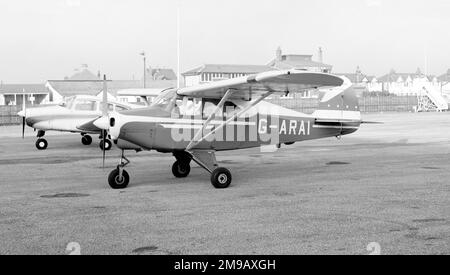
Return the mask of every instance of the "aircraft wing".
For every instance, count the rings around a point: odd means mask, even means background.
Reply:
[[[219,99],[223,97],[228,90],[233,90],[233,95],[229,98],[249,100],[253,94],[259,94],[268,92],[279,93],[290,93],[301,92],[309,89],[320,88],[328,88],[341,86],[345,81],[340,77],[329,74],[294,70],[285,70],[283,71],[270,71],[248,76],[219,81],[201,85],[184,88],[178,90],[177,95],[200,98],[208,98]]]

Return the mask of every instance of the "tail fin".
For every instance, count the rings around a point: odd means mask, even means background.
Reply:
[[[317,110],[312,114],[318,119],[327,119],[339,121],[361,121],[361,117],[358,99],[352,86],[351,82],[347,78],[343,77],[344,81],[343,85],[339,87],[330,89],[326,91],[324,95],[321,99]]]

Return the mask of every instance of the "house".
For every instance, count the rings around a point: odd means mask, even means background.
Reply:
[[[26,104],[29,105],[48,104],[50,101],[49,92],[46,88],[44,84],[8,84],[0,83],[0,105],[22,105],[25,98]]]
[[[153,69],[149,67],[149,68],[146,69],[146,79],[149,80],[177,80],[177,77],[174,71],[171,69],[157,68]]]
[[[64,101],[65,98],[77,95],[86,95],[97,96],[103,91],[103,83],[100,72],[96,74],[92,73],[88,68],[87,65],[83,65],[81,70],[76,70],[76,73],[70,77],[65,77],[64,80],[48,80],[45,85],[49,93],[50,102],[58,103]],[[117,92],[120,90],[131,89],[138,89],[143,88],[143,81],[139,80],[108,80],[107,85],[108,93],[110,97],[113,97],[122,102],[126,102],[133,103],[140,102],[141,98],[138,96],[117,96]],[[150,78],[146,80],[146,88],[151,89],[163,89],[175,87],[177,86],[176,80],[166,80],[166,76],[172,78],[170,71],[174,74],[172,70],[165,70],[154,69],[154,75],[160,74],[156,79]]]
[[[323,54],[322,50],[323,49],[319,48],[319,61],[313,61],[313,55],[304,55],[292,54],[284,55],[280,47],[276,50],[276,56],[273,60],[268,63],[268,67],[269,66],[275,69],[282,70],[296,69],[317,72],[331,73],[332,69],[332,65],[325,64],[322,62]]]
[[[439,85],[438,80],[435,76],[428,76],[422,73],[419,68],[415,73],[397,73],[395,70],[391,70],[389,73],[378,78],[378,82],[382,84],[382,91],[397,95],[416,95],[420,94],[421,88],[426,85],[435,89],[439,89]]]
[[[354,73],[334,73],[334,74],[339,76],[343,76],[347,78],[353,83],[353,87],[355,91],[359,94],[361,94],[367,92],[380,92],[382,91],[382,87],[381,82],[380,84],[375,76],[373,76],[367,75],[363,73],[362,72],[359,65]]]

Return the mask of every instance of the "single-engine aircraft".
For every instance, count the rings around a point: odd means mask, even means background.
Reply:
[[[219,81],[198,86],[167,90],[154,100],[150,107],[107,114],[92,123],[109,133],[117,147],[121,149],[120,164],[109,174],[108,183],[114,189],[126,188],[130,180],[129,174],[124,169],[130,162],[123,153],[127,150],[155,150],[162,153],[172,153],[176,160],[172,167],[172,172],[175,177],[181,178],[189,176],[191,160],[210,173],[211,184],[216,188],[228,188],[232,180],[231,171],[218,165],[215,155],[218,151],[242,149],[269,145],[278,147],[282,144],[289,145],[300,141],[331,137],[339,137],[355,132],[362,123],[357,99],[347,78],[328,74],[294,70],[272,71],[243,77]],[[318,88],[327,89],[319,104],[318,109],[310,115],[292,110],[264,101],[267,97],[275,94],[284,95]]]
[[[17,114],[22,117],[22,137],[24,137],[25,125],[38,130],[37,136],[36,147],[39,150],[45,150],[48,146],[48,142],[44,138],[46,131],[56,131],[76,133],[80,133],[82,137],[81,141],[83,145],[90,145],[93,140],[91,135],[97,134],[101,137],[99,145],[101,149],[110,150],[112,146],[112,142],[108,139],[102,139],[103,130],[94,125],[92,122],[102,116],[102,98],[93,96],[77,95],[66,99],[63,103],[57,105],[28,108],[24,105],[23,110]],[[109,112],[115,112],[145,107],[146,106],[135,105],[119,102],[108,98],[107,108]],[[142,93],[142,102],[146,104],[146,96],[157,96],[161,90],[152,90],[138,89],[139,93]],[[126,93],[133,94],[133,90],[127,90]]]

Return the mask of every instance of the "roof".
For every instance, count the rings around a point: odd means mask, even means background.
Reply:
[[[362,74],[352,73],[333,73],[333,74],[341,76],[345,76],[346,77],[353,83],[359,83],[363,82],[364,79],[367,79],[368,82],[370,82],[376,77],[374,76],[370,76]]]
[[[450,82],[450,69],[448,69],[446,73],[437,77],[438,81],[443,82]]]
[[[262,65],[242,65],[220,64],[204,64],[204,65],[183,73],[184,76],[189,75],[197,75],[203,73],[232,73],[253,74],[262,72],[276,70],[270,66]]]
[[[39,93],[43,93],[47,94],[48,92],[47,88],[46,88],[45,84],[0,84],[0,94],[21,94],[23,93],[28,94],[33,93],[37,94]]]
[[[418,73],[398,73],[393,71],[388,74],[382,76],[378,78],[378,81],[381,82],[396,82],[400,77],[404,80],[408,79],[409,76],[412,79],[422,77],[427,77],[431,82],[434,78],[434,76],[425,76],[424,74]]]
[[[155,80],[176,80],[177,78],[176,74],[175,73],[172,69],[162,69],[158,68],[156,69],[152,69],[152,75]]]
[[[66,80],[98,80],[102,79],[100,78],[96,75],[87,69],[83,69],[82,71],[76,73],[70,77],[66,78]]]
[[[312,59],[312,55],[282,55],[279,59],[275,58],[267,65],[278,69],[290,69],[297,68],[295,69],[310,68],[324,68],[331,69],[332,65],[314,61]]]
[[[90,95],[94,96],[101,92],[103,88],[103,82],[99,81],[93,82],[95,81],[82,81],[84,82],[67,80],[63,81],[53,81],[51,80],[46,83],[50,86],[55,90],[61,95],[66,97],[76,95]],[[110,94],[116,95],[118,90],[131,89],[142,88],[143,82],[139,80],[113,80],[107,82],[107,87]],[[167,88],[176,87],[177,85],[176,81],[170,80],[151,80],[146,82],[146,88],[151,89],[155,89],[159,88],[163,89]]]

